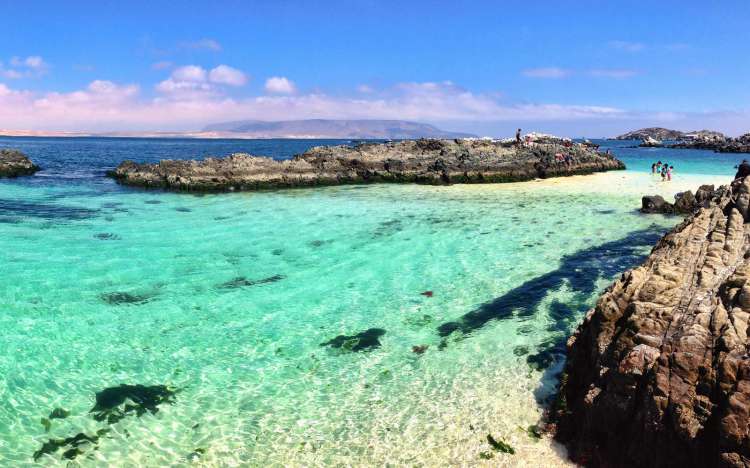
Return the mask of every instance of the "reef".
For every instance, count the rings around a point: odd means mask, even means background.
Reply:
[[[0,149],[0,177],[15,177],[27,175],[32,175],[40,169],[27,157],[21,152],[16,150]]]
[[[383,143],[367,143],[354,146],[320,146],[287,160],[277,160],[245,154],[234,154],[225,158],[207,158],[203,160],[164,160],[154,164],[125,161],[107,174],[121,184],[151,188],[201,192],[269,189],[380,182],[434,184],[514,182],[542,178],[582,174],[625,168],[624,164],[611,155],[600,152],[593,146],[549,138],[517,147],[511,142],[470,139],[443,140],[425,139]]]
[[[381,345],[379,338],[387,332],[383,329],[377,328],[371,328],[367,330],[351,336],[344,335],[340,335],[331,340],[320,344],[320,346],[328,346],[348,351],[357,352],[380,347]]]
[[[606,290],[567,343],[567,359],[552,419],[556,426],[556,437],[567,446],[572,460],[587,466],[626,467],[745,467],[750,465],[750,357],[748,353],[748,323],[750,312],[750,178],[736,180],[714,200],[691,215],[658,242],[644,264],[626,272]]]

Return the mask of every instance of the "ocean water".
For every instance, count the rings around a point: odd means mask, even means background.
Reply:
[[[299,141],[81,139],[2,138],[0,146],[20,148],[46,169],[33,177],[0,181],[0,466],[440,466],[565,465],[564,452],[545,436],[540,440],[527,430],[538,422],[554,391],[567,337],[602,290],[624,270],[641,262],[659,237],[679,219],[636,212],[643,191],[669,194],[701,183],[727,180],[738,156],[615,148],[633,171],[516,184],[455,186],[373,185],[197,196],[123,188],[102,176],[122,159],[155,160],[167,157],[197,157],[243,151],[285,158],[312,145],[340,142]],[[170,387],[176,391],[170,401],[107,421],[92,413],[97,393],[120,384]],[[673,184],[662,183],[644,172],[655,157],[675,163],[676,176]],[[487,434],[512,446],[513,454],[491,448]],[[50,418],[57,407],[69,413],[65,418]]]

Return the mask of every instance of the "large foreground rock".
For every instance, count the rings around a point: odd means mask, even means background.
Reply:
[[[390,182],[436,184],[522,181],[537,178],[582,174],[624,168],[624,164],[613,157],[581,144],[566,144],[562,141],[537,143],[518,148],[512,144],[486,140],[445,140],[423,139],[379,144],[372,143],[355,146],[326,146],[316,147],[289,160],[277,161],[269,158],[238,154],[219,159],[209,158],[201,161],[165,160],[155,164],[141,164],[130,161],[124,162],[108,174],[122,184],[193,191],[255,190],[259,189],[374,182]]]
[[[738,180],[707,208],[700,210],[662,238],[643,265],[627,272],[604,293],[568,342],[568,359],[562,379],[557,410],[557,437],[567,445],[572,459],[587,466],[628,467],[750,467],[750,357],[748,353],[748,319],[750,315],[750,218],[750,181]]]
[[[16,150],[0,149],[0,177],[16,177],[24,175],[30,175],[39,170],[39,167],[34,164],[22,153]]]

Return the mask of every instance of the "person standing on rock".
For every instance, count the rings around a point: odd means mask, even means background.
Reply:
[[[738,170],[735,176],[735,179],[743,178],[749,175],[750,175],[750,164],[747,159],[743,159],[742,163],[738,166]]]
[[[521,130],[522,129],[518,128],[516,134],[516,145],[520,147],[521,145]]]

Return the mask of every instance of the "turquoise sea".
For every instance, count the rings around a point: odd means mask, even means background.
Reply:
[[[102,175],[123,159],[193,158],[241,151],[284,158],[314,145],[346,142],[301,140],[208,140],[0,138],[0,147],[20,148],[45,169],[34,176],[0,182],[0,466],[435,466],[564,465],[562,451],[545,436],[539,441],[528,428],[537,423],[552,394],[564,356],[564,341],[603,289],[624,270],[641,262],[657,239],[680,220],[637,213],[641,195],[653,188],[670,193],[705,180],[728,181],[740,156],[689,150],[647,150],[624,147],[634,142],[605,142],[629,167],[629,171],[523,184],[454,186],[372,185],[197,196],[123,188]],[[96,393],[122,384],[142,385],[170,393],[168,398],[144,409],[137,400],[117,418],[98,418]],[[676,167],[674,185],[664,185],[646,173],[657,158]],[[489,446],[487,434],[514,447],[513,455]]]

